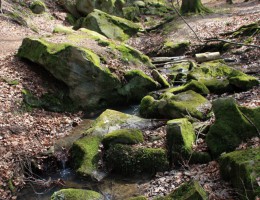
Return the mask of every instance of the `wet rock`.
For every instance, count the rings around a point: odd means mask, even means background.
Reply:
[[[221,98],[213,101],[213,110],[216,117],[215,123],[211,126],[209,131],[206,137],[206,141],[212,155],[216,157],[222,154],[220,153],[233,151],[241,142],[258,135],[259,126],[260,118],[260,111],[259,113],[260,108],[252,109],[243,108],[243,107],[239,108],[233,98]]]
[[[259,182],[260,172],[260,147],[253,149],[239,150],[225,154],[220,157],[220,166],[221,174],[224,180],[231,181],[232,185],[239,191],[237,191],[240,195],[240,199],[254,199],[260,196],[260,191]]]

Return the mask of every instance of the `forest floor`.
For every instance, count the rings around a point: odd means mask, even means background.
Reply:
[[[54,19],[46,21],[45,17],[39,16],[32,19],[34,24],[38,27],[38,34],[27,27],[18,24],[5,15],[0,13],[0,124],[0,199],[16,199],[17,189],[21,188],[27,181],[24,175],[24,168],[31,158],[36,157],[50,148],[54,144],[56,139],[66,136],[73,127],[73,124],[80,123],[83,116],[83,112],[71,113],[61,113],[49,112],[42,109],[38,109],[28,110],[23,104],[23,90],[30,90],[35,95],[40,96],[45,93],[51,87],[55,87],[55,81],[50,77],[46,78],[48,75],[39,69],[37,65],[20,60],[15,56],[24,37],[35,36],[50,35],[55,25],[59,24],[63,24],[65,13],[61,10],[57,9],[50,2],[50,12]],[[246,2],[240,1],[234,1],[234,5],[227,5],[225,0],[211,1],[205,0],[206,5],[217,12],[202,16],[191,16],[185,18],[201,38],[211,37],[220,33],[232,31],[243,25],[252,23],[260,19],[260,8],[258,0],[254,0]],[[253,73],[259,77],[260,51],[256,48],[242,47],[236,50],[242,53],[227,53],[223,56],[230,57],[234,57],[244,62],[244,71]],[[132,41],[132,44],[144,52],[157,46],[162,40],[163,35],[149,34]],[[251,91],[237,94],[233,94],[240,104],[251,107],[260,106],[260,92],[259,88],[255,88]],[[183,39],[183,36],[194,44],[198,43],[191,31],[179,18],[177,22],[181,24],[177,30],[168,34],[168,37]],[[201,166],[202,173],[211,175],[214,173],[217,181],[220,177],[216,162],[213,162],[206,166]],[[10,3],[4,0],[3,7],[4,14],[9,8]],[[212,199],[227,199],[224,193],[217,197],[213,195]],[[260,40],[259,36],[254,38],[254,43],[260,45]],[[167,174],[159,174],[158,178],[167,178]],[[157,181],[154,185],[150,184],[149,187],[158,186],[162,184]],[[192,170],[189,174],[187,171],[185,176],[192,176]],[[255,139],[254,144],[259,143],[259,139]],[[148,187],[147,192],[152,191]],[[210,174],[208,171],[212,170]]]

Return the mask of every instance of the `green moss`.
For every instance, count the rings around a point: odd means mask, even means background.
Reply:
[[[124,144],[135,144],[142,143],[144,140],[143,135],[141,131],[137,129],[121,129],[119,130],[113,131],[105,135],[105,136],[102,141],[102,142],[105,148],[107,148],[112,145],[117,143]]]
[[[222,155],[220,158],[220,168],[221,174],[224,180],[230,180],[232,184],[238,191],[236,191],[240,194],[240,199],[255,199],[255,197],[260,195],[260,189],[258,183],[256,179],[260,177],[260,147],[253,149],[241,150]]]
[[[156,101],[153,97],[148,95],[149,96],[146,96],[141,100],[140,109],[139,111],[141,116],[145,117],[146,118],[156,118],[160,116],[158,106],[158,102],[156,102]]]
[[[210,62],[205,62],[200,65],[192,70],[188,75],[188,80],[193,79],[194,79],[202,83],[213,93],[221,93],[234,91],[239,90],[247,90],[259,84],[256,78],[247,75],[226,65],[223,61],[212,61]]]
[[[73,27],[67,27],[62,25],[58,25],[54,27],[53,33],[59,33],[70,34],[76,32],[71,28]]]
[[[164,93],[158,103],[158,105],[159,113],[163,115],[167,118],[175,119],[176,118],[188,117],[192,117],[203,120],[208,118],[210,113],[211,107],[211,105],[209,101],[205,98],[199,94],[191,90],[188,90],[188,91],[180,93],[176,95],[172,95],[171,93]]]
[[[124,18],[125,18],[132,21],[137,21],[141,20],[139,18],[141,13],[139,7],[137,6],[126,6],[128,7],[124,7],[122,10]]]
[[[175,42],[166,40],[162,48],[159,53],[160,54],[166,56],[172,56],[183,55],[186,50],[188,50],[189,45],[190,47],[190,43],[189,41],[185,41],[177,43]]]
[[[59,200],[63,199],[70,200],[82,200],[80,199],[89,200],[102,200],[103,198],[104,197],[100,194],[94,191],[88,190],[78,189],[74,189],[70,188],[68,189],[63,189],[56,192],[51,196],[51,200]]]
[[[46,8],[46,7],[45,3],[39,0],[35,0],[31,3],[30,8],[31,9],[33,13],[37,14],[41,14],[41,13],[45,12]]]
[[[176,119],[168,121],[166,129],[167,133],[166,137],[166,141],[169,154],[170,162],[172,162],[174,158],[175,161],[177,159],[172,157],[173,153],[176,154],[174,155],[179,154],[177,157],[179,158],[187,154],[190,154],[192,151],[192,146],[195,141],[196,137],[193,128],[192,124],[185,118],[179,118],[181,119]]]
[[[160,71],[154,70],[153,69],[152,74],[153,78],[159,83],[161,84],[161,86],[165,88],[170,87],[170,85],[166,79],[158,72]]]
[[[128,20],[119,17],[113,16],[99,10],[96,9],[86,17],[82,22],[81,27],[83,27],[97,32],[108,37],[113,39],[122,41],[126,40],[131,36],[135,34],[140,30],[140,26]]]
[[[188,62],[183,62],[181,63],[172,65],[168,70],[169,75],[168,75],[173,85],[176,84],[180,85],[182,83],[186,83],[187,75],[188,73],[191,69],[192,68],[190,63]]]
[[[200,186],[198,182],[194,181],[192,181],[188,183],[185,183],[175,190],[168,195],[164,197],[161,197],[155,199],[157,200],[195,200],[207,200],[208,198],[207,194],[204,189]]]
[[[166,154],[165,150],[161,149],[145,148],[134,148],[126,145],[116,144],[108,149],[105,154],[105,158],[107,166],[111,169],[112,169],[116,172],[121,173],[127,175],[132,175],[138,173],[144,172],[145,173],[154,173],[158,171],[162,171],[167,169],[168,167],[168,163]]]
[[[149,92],[158,88],[159,86],[160,85],[156,82],[150,77],[140,70],[132,70],[125,73],[124,77],[127,82],[123,87],[119,89],[119,92],[120,94],[128,97],[128,101],[138,101],[140,100]]]
[[[76,22],[76,18],[72,15],[68,13],[67,12],[65,20],[71,25],[73,26]]]
[[[258,135],[256,128],[251,124],[241,111],[236,104],[235,100],[231,98],[223,98],[213,101],[213,110],[216,117],[215,123],[211,126],[209,131],[206,137],[206,141],[209,148],[213,156],[217,157],[224,152],[229,152],[233,150],[243,141],[254,136]],[[259,120],[259,114],[257,114],[258,118]],[[259,124],[259,121],[255,123]]]
[[[76,170],[76,172],[84,176],[91,176],[93,172],[94,171],[98,169],[98,161],[99,161],[101,157],[99,153],[99,146],[101,143],[102,138],[99,136],[85,136],[84,138],[80,139],[73,143],[73,145],[71,149],[71,154],[73,162],[74,167]]]
[[[39,97],[34,96],[30,91],[24,90],[22,91],[23,95],[23,101],[26,105],[27,107],[36,108],[41,108],[49,111],[56,112],[72,112],[77,110],[78,108],[78,106],[73,103],[66,92],[60,91],[55,92],[57,93],[52,92],[46,93]]]
[[[191,81],[182,86],[170,88],[171,89],[165,90],[168,92],[176,94],[182,92],[190,90],[194,90],[193,91],[198,93],[202,95],[206,95],[209,94],[209,91],[207,87],[202,83],[195,80],[191,80]]]
[[[232,33],[233,38],[234,37],[247,36],[252,36],[253,34],[255,35],[259,33],[260,31],[260,29],[259,22],[257,23],[252,23],[248,25],[244,25],[240,27]]]

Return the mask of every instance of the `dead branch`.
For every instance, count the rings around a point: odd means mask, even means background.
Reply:
[[[234,42],[227,40],[216,38],[213,38],[209,39],[204,39],[204,40],[206,43],[211,42],[216,42],[216,41],[228,43],[233,44],[239,46],[246,46],[251,47],[260,48],[260,47],[259,45],[247,44],[236,42]]]

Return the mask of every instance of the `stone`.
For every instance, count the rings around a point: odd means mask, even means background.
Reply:
[[[153,79],[138,69],[138,73],[134,73],[139,67],[148,71],[153,68],[150,59],[137,50],[127,45],[117,43],[93,31],[85,29],[81,29],[70,34],[66,31],[67,35],[61,34],[55,34],[51,37],[41,38],[25,38],[18,52],[19,57],[24,58],[41,65],[57,79],[65,83],[69,90],[69,95],[73,102],[84,109],[95,110],[109,106],[122,104],[129,100],[138,101],[150,91],[156,89],[158,85]],[[115,61],[116,66],[108,64]],[[129,80],[129,84],[124,82],[125,78]],[[136,83],[141,83],[141,85],[136,85]],[[144,91],[141,94],[139,90]]]
[[[185,118],[179,118],[181,119],[176,119],[168,121],[167,123],[166,130],[167,134],[166,135],[166,142],[169,154],[170,162],[171,165],[173,160],[177,161],[181,159],[181,158],[185,158],[192,153],[192,145],[194,144],[196,137],[193,128],[192,124]]]
[[[243,150],[239,150],[228,153],[221,156],[219,160],[221,174],[224,180],[230,181],[233,186],[237,191],[240,195],[239,194],[240,199],[255,199],[260,196],[259,178],[260,176],[260,148],[259,147],[250,149]]]
[[[125,175],[134,175],[138,173],[149,173],[153,174],[159,171],[164,171],[169,167],[169,163],[168,163],[166,151],[162,149],[158,148],[146,148],[142,147],[138,148],[120,144],[116,144],[110,147],[105,153],[105,160],[108,168],[113,170],[114,172]]]
[[[190,47],[190,42],[188,41],[172,42],[174,41],[165,41],[165,43],[163,45],[162,50],[161,48],[158,54],[160,55],[167,56],[176,56],[183,55],[186,50],[187,52],[189,45]]]
[[[137,129],[120,129],[111,132],[105,135],[102,141],[102,143],[104,146],[106,148],[117,143],[124,144],[136,144],[144,142],[144,140],[143,135],[141,131]]]
[[[97,32],[109,38],[117,40],[124,41],[128,39],[142,29],[141,28],[141,27],[133,22],[126,19],[111,15],[108,14],[99,10],[95,9],[94,11],[89,14],[85,17],[81,23],[80,27],[89,29]]]
[[[162,87],[166,88],[170,87],[170,85],[166,79],[159,73],[159,71],[154,69],[152,72],[152,75],[154,79],[155,80],[162,85]]]
[[[45,12],[46,8],[46,7],[45,3],[39,0],[34,0],[30,5],[30,9],[31,9],[33,13],[37,14],[41,14],[41,13]]]
[[[204,120],[208,118],[211,110],[211,103],[205,98],[199,94],[191,90],[186,91],[175,95],[171,93],[166,93],[162,94],[160,99],[156,100],[152,96],[147,96],[142,99],[140,107],[140,115],[147,118],[151,117],[156,118],[162,118],[173,119],[186,117],[190,118],[190,117],[199,119]]]
[[[190,90],[191,90],[202,95],[206,95],[209,94],[209,91],[207,87],[202,83],[195,80],[192,80],[187,83],[183,85],[178,87],[174,87],[166,90],[166,92],[172,93],[175,94],[182,92],[184,92]]]
[[[119,89],[119,93],[125,96],[128,96],[128,101],[132,101],[134,100],[139,101],[150,91],[152,91],[160,88],[160,85],[150,77],[140,70],[132,70],[125,73],[124,77],[126,81],[126,83],[123,87]]]
[[[104,200],[104,197],[99,193],[91,190],[77,189],[67,188],[69,189],[62,189],[56,192],[55,191],[51,197],[51,200],[59,200],[63,199],[70,200],[78,200],[82,199],[87,200]]]
[[[215,115],[216,119],[214,123],[210,128],[208,133],[206,136],[206,142],[211,153],[214,157],[218,157],[221,153],[233,151],[237,147],[238,147],[241,142],[258,135],[257,126],[259,129],[260,115],[260,111],[259,113],[260,108],[250,109],[242,108],[238,107],[234,99],[232,98],[221,98],[213,101],[213,111]]]
[[[194,68],[189,72],[188,76],[188,80],[194,79],[202,83],[209,89],[211,93],[215,93],[220,94],[226,92],[237,91],[248,90],[255,86],[259,85],[259,83],[257,79],[251,76],[247,75],[240,71],[232,68],[225,64],[224,61],[218,60],[217,61],[205,62]]]
[[[106,144],[111,142],[118,143],[124,143],[125,141],[123,135],[126,129],[130,130],[134,129],[138,136],[130,141],[128,136],[128,142],[133,143],[142,141],[142,135],[141,137],[140,132],[135,129],[146,129],[150,127],[156,126],[156,123],[151,120],[145,119],[132,115],[125,114],[117,111],[111,110],[106,110],[94,121],[90,128],[85,131],[83,137],[73,143],[71,150],[72,162],[74,166],[73,166],[76,172],[84,176],[95,178],[96,177],[96,173],[99,169],[98,164],[101,158],[101,153],[100,155],[99,149],[102,144],[102,140],[106,137],[105,142]],[[112,137],[116,135],[118,137]]]

